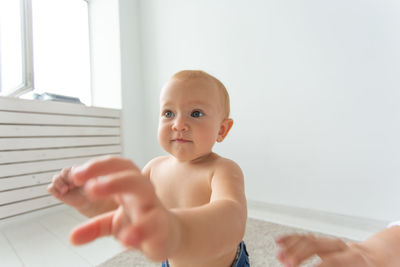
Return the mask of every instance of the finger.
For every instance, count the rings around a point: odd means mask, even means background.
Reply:
[[[72,230],[70,237],[70,242],[75,245],[80,245],[85,244],[103,236],[107,236],[112,234],[112,223],[114,215],[114,211],[107,213],[95,217],[81,225]]]
[[[69,184],[73,183],[72,182],[69,177],[69,174],[70,168],[63,168],[60,173],[53,176],[52,178],[52,182],[49,184],[48,189],[49,192],[57,197],[59,197],[66,193],[70,188]]]
[[[145,239],[145,234],[143,230],[144,229],[142,229],[136,225],[132,225],[124,229],[118,237],[124,246],[129,247],[136,249],[140,249],[141,242]]]
[[[71,169],[71,173],[73,181],[78,185],[82,185],[86,183],[89,179],[101,176],[104,176],[112,173],[117,172],[128,169],[132,169],[139,170],[133,163],[133,162],[125,158],[120,157],[116,156],[102,156],[104,157],[99,157],[91,160],[82,165]]]
[[[281,248],[278,252],[276,256],[279,261],[283,263],[285,259],[285,257],[286,249],[291,247],[297,243],[302,237],[302,235],[298,234],[289,234],[291,235],[286,235],[279,237],[275,239],[276,244]]]
[[[168,233],[170,229],[168,216],[164,209],[153,209],[152,211],[143,216],[131,226],[121,233],[118,237],[125,246],[139,249],[150,259],[154,261],[160,261],[168,257],[170,253],[170,250],[175,250],[174,244],[171,243],[172,239],[168,238]]]
[[[276,243],[282,248],[278,251],[277,255],[277,259],[285,266],[296,266],[295,264],[296,260],[293,257],[293,249],[295,248],[300,249],[298,248],[302,246],[303,239],[308,238],[306,235],[297,234],[294,234],[286,236],[280,238],[276,240]]]
[[[300,234],[289,234],[291,235],[286,235],[279,237],[275,239],[276,244],[283,248],[292,246],[294,244],[304,236]]]
[[[322,258],[322,263],[317,266],[320,267],[331,267],[342,266],[361,267],[370,266],[362,255],[356,251],[354,251],[350,249],[339,253],[334,253]]]
[[[139,247],[141,241],[147,238],[149,238],[151,234],[157,235],[159,222],[162,221],[159,217],[157,217],[158,213],[153,211],[145,216],[137,219],[136,223],[121,233],[119,237],[124,245],[132,247]]]
[[[141,211],[150,209],[156,204],[158,199],[155,193],[154,188],[150,181],[139,172],[132,170],[122,171],[111,175],[105,176],[101,179],[96,180],[94,179],[90,181],[86,184],[85,189],[89,196],[95,199],[111,197],[117,194],[126,194],[119,199],[122,203],[129,210]]]
[[[72,179],[71,181],[70,172],[70,168],[65,168],[61,170],[60,174],[53,177],[54,185],[61,194],[65,194],[70,188],[70,185],[74,185]]]
[[[305,260],[312,256],[316,254],[320,256],[325,255],[332,253],[342,252],[348,248],[344,242],[339,239],[335,239],[322,237],[317,237],[310,235],[303,235],[297,242],[286,248],[282,250],[278,256],[278,259],[285,263],[291,264],[292,266],[296,266]]]

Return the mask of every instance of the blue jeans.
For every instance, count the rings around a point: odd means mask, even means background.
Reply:
[[[246,247],[243,240],[241,242],[238,247],[238,253],[234,261],[231,266],[232,267],[250,267],[250,264],[248,256],[249,256]],[[168,261],[164,261],[163,263],[162,261],[162,267],[169,267],[169,265]]]

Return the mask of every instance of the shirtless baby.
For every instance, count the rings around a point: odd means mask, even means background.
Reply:
[[[93,218],[74,229],[70,237],[73,244],[84,244],[102,236],[113,235],[125,245],[131,248],[138,249],[148,258],[155,261],[163,261],[163,266],[182,267],[210,267],[249,266],[248,256],[243,242],[247,213],[243,174],[238,164],[211,151],[216,142],[222,142],[234,123],[229,117],[229,96],[223,84],[212,76],[202,71],[185,70],[177,73],[163,86],[160,97],[160,116],[158,134],[159,143],[168,154],[151,160],[141,172],[130,160],[119,157],[103,157],[92,160],[83,165],[65,169],[55,177],[49,187],[49,192],[62,201],[76,208],[82,213]]]

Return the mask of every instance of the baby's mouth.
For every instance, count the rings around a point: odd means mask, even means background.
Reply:
[[[192,141],[187,139],[181,138],[178,138],[171,140],[178,143],[185,143],[192,142]]]

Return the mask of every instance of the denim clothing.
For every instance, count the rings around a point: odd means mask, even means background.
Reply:
[[[249,255],[246,248],[244,241],[241,241],[241,242],[238,247],[238,254],[233,263],[231,267],[250,267]]]
[[[234,261],[231,266],[232,267],[250,267],[250,264],[248,256],[249,256],[246,247],[243,240],[238,246],[238,249],[237,254]],[[168,261],[164,261],[163,263],[162,261],[162,267],[170,267]]]

